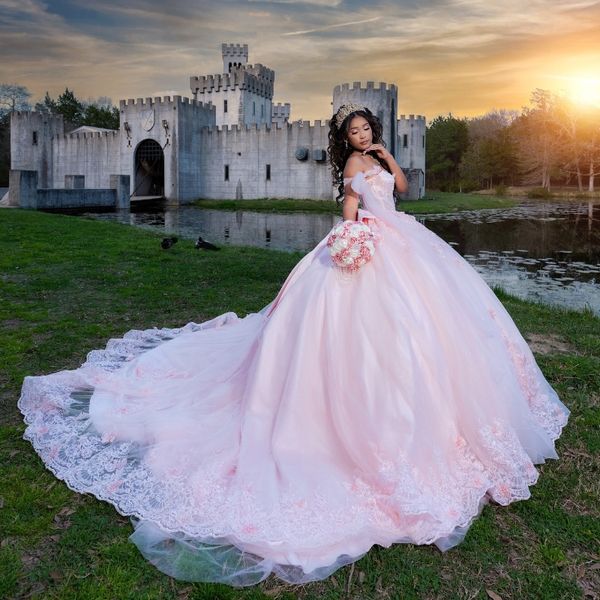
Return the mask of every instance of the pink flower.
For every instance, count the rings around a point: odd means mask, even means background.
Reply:
[[[510,491],[507,485],[506,484],[502,484],[498,486],[497,491],[499,496],[503,499],[507,499],[510,495]]]
[[[122,482],[122,480],[115,480],[106,487],[106,491],[109,493],[113,493],[114,492],[121,486]]]
[[[461,436],[457,436],[457,437],[455,440],[455,446],[460,449],[460,448],[464,448],[466,446],[466,442],[464,438]]]
[[[242,532],[248,534],[252,534],[257,532],[257,529],[255,525],[251,524],[247,524],[242,527]]]

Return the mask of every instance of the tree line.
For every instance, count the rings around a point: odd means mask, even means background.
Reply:
[[[530,106],[519,111],[509,110],[495,110],[478,117],[459,119],[450,115],[437,117],[427,126],[426,159],[426,188],[465,192],[486,188],[522,185],[539,186],[549,191],[552,186],[577,186],[578,191],[595,191],[595,176],[600,175],[600,108],[578,105],[562,95],[538,88],[531,93]],[[68,88],[54,100],[47,91],[45,97],[34,105],[30,103],[31,93],[23,86],[0,83],[0,186],[8,186],[8,173],[10,166],[10,113],[16,110],[34,110],[50,114],[63,115],[67,130],[84,125],[113,129],[119,129],[119,109],[106,97],[85,101],[78,99],[73,91]]]
[[[557,94],[538,88],[532,92],[529,107],[523,107],[522,111],[496,110],[479,117],[458,119],[450,115],[436,117],[427,128],[426,167],[426,188],[446,191],[461,192],[512,185],[538,186],[550,192],[551,186],[576,186],[579,191],[595,191],[595,176],[600,175],[600,108],[577,104],[563,94]]]

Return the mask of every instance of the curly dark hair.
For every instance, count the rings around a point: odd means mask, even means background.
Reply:
[[[343,172],[347,161],[349,157],[354,150],[351,146],[346,144],[350,123],[355,116],[363,116],[368,122],[372,131],[372,143],[385,145],[382,135],[383,128],[381,122],[366,106],[363,110],[354,111],[347,116],[338,128],[336,122],[337,111],[330,120],[329,143],[327,150],[332,174],[332,182],[333,186],[337,186],[339,194],[336,198],[336,202],[340,203],[340,199],[344,196]],[[374,158],[389,172],[389,167],[377,156],[376,152],[368,152]]]

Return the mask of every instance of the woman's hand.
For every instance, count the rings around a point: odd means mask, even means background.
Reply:
[[[369,152],[375,152],[379,158],[387,162],[390,158],[393,159],[391,153],[381,144],[372,144],[363,151],[363,155]]]
[[[389,167],[391,173],[395,179],[395,189],[400,193],[404,193],[408,191],[408,182],[402,170],[398,165],[392,154],[381,144],[373,144],[363,151],[363,154],[374,151],[380,159],[386,162]]]

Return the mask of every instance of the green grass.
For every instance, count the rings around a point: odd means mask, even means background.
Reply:
[[[120,337],[127,329],[182,325],[191,320],[198,322],[230,310],[243,314],[260,309],[271,300],[301,255],[247,248],[224,248],[218,253],[200,253],[183,240],[166,253],[159,248],[160,235],[122,225],[51,214],[5,209],[0,212],[0,507],[0,598],[87,599],[237,599],[435,599],[486,599],[488,589],[506,599],[583,599],[585,591],[600,587],[598,548],[600,533],[598,481],[599,477],[600,321],[587,312],[577,313],[528,303],[496,291],[523,333],[557,337],[572,349],[569,353],[550,353],[536,356],[544,373],[573,414],[557,446],[561,459],[541,466],[542,475],[529,500],[506,507],[487,506],[460,546],[442,555],[435,547],[398,545],[386,549],[376,546],[353,567],[345,567],[323,582],[294,587],[272,579],[254,588],[238,590],[224,586],[173,581],[149,565],[127,539],[132,526],[109,505],[87,495],[74,494],[45,468],[29,444],[21,439],[24,429],[16,404],[23,376],[79,367],[89,350],[103,346],[109,337]]]
[[[398,209],[411,214],[425,214],[442,213],[494,208],[509,208],[518,204],[518,200],[512,198],[500,197],[492,195],[481,195],[470,193],[428,192],[424,199],[416,201],[408,201],[399,203]]]
[[[413,214],[424,214],[452,212],[485,208],[508,208],[517,204],[516,200],[487,195],[466,194],[439,192],[430,192],[425,199],[417,201],[402,201],[397,205],[398,210]],[[332,201],[324,201],[305,199],[282,199],[265,198],[261,199],[235,200],[213,200],[203,199],[195,201],[194,205],[200,208],[235,211],[242,210],[261,212],[275,212],[279,213],[302,212],[332,214],[341,214],[341,206]]]

